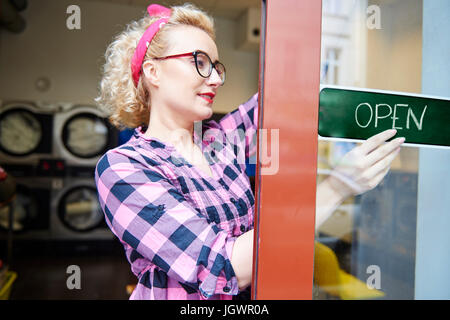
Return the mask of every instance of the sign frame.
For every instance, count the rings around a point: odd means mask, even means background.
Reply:
[[[437,96],[417,93],[413,93],[396,91],[376,89],[355,87],[334,85],[326,85],[320,84],[319,96],[323,90],[328,88],[332,89],[343,90],[356,91],[361,92],[374,93],[404,96],[414,98],[434,99],[439,100],[445,100],[450,102],[450,97]],[[362,143],[367,139],[357,139],[337,137],[326,137],[319,134],[319,141],[343,142],[347,142]],[[402,147],[430,148],[435,149],[444,149],[446,150],[450,148],[450,146],[436,145],[417,143],[410,143],[406,141],[402,145]],[[401,131],[397,131],[397,136],[402,136]],[[319,110],[320,108],[320,101],[319,103]]]

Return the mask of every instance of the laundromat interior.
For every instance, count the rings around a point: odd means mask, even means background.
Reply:
[[[99,206],[94,178],[94,168],[101,155],[124,142],[132,135],[129,130],[119,131],[109,124],[106,116],[95,104],[105,50],[112,39],[127,23],[144,15],[148,1],[2,1],[0,8],[9,8],[16,21],[0,29],[0,116],[2,125],[0,155],[0,165],[16,181],[17,191],[13,205],[14,217],[12,242],[8,235],[8,205],[2,206],[0,217],[1,260],[17,275],[10,292],[9,299],[128,299],[130,293],[127,285],[136,285],[136,277],[132,273],[123,251],[123,247],[115,238],[106,224]],[[235,66],[228,78],[228,83],[215,101],[215,118],[219,117],[245,101],[258,90],[258,43],[253,39],[242,39],[239,45],[236,38],[245,26],[239,26],[239,18],[249,10],[259,15],[259,1],[219,1],[215,6],[213,1],[192,1],[215,15],[222,59]],[[72,275],[70,266],[78,266],[81,273],[80,289],[68,289],[66,281]],[[80,13],[80,28],[71,29],[72,17],[71,5],[77,5]]]
[[[112,39],[131,21],[141,18],[150,2],[146,0],[27,0],[0,0],[0,168],[0,288],[0,299],[21,300],[128,300],[137,280],[126,258],[123,246],[110,230],[100,207],[94,176],[96,164],[105,152],[126,142],[132,135],[131,129],[119,130],[111,125],[105,112],[96,105],[105,51]],[[313,236],[311,248],[315,265],[310,271],[313,276],[307,296],[317,300],[388,299],[448,299],[450,279],[448,273],[450,238],[445,228],[450,226],[449,149],[417,145],[405,146],[392,164],[391,171],[377,188],[346,200]],[[450,33],[450,23],[438,15],[443,11],[430,0],[322,0],[320,64],[320,85],[398,92],[414,95],[425,94],[448,103],[450,95],[448,73],[444,75],[438,70],[450,70],[449,62],[439,58],[442,51],[450,48],[438,35]],[[217,120],[246,101],[260,89],[261,39],[261,11],[268,0],[190,0],[214,16],[220,60],[227,66],[227,81],[215,98],[212,118]],[[336,141],[319,138],[317,145],[317,183],[321,182],[344,154],[357,144],[353,141]],[[257,190],[257,168],[249,162],[247,170],[253,189]],[[429,25],[435,16],[443,19],[441,30],[432,29]],[[184,1],[166,0],[157,2],[168,6]],[[288,72],[293,65],[287,62],[283,67]],[[448,11],[449,4],[436,0]],[[73,275],[77,273],[82,275],[74,281]],[[381,21],[373,20],[379,12]],[[380,273],[381,280],[372,276]]]

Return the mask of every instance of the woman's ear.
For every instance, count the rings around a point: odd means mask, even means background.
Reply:
[[[149,84],[153,86],[158,87],[160,82],[159,75],[159,71],[158,66],[155,62],[151,60],[147,60],[143,63],[142,68],[142,72]]]

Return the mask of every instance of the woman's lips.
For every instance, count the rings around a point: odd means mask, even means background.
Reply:
[[[210,104],[214,103],[213,102],[214,95],[212,94],[198,94],[199,96],[205,100]]]

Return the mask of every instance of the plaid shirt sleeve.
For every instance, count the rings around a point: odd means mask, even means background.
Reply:
[[[248,101],[241,105],[235,110],[224,116],[219,123],[226,135],[228,140],[238,137],[239,143],[245,150],[245,157],[248,159],[256,153],[258,114],[258,92],[248,100]],[[236,145],[236,141],[231,141]]]
[[[232,247],[236,239],[214,224],[209,223],[207,219],[189,204],[170,179],[157,167],[148,167],[121,153],[120,149],[114,149],[105,154],[98,164],[95,177],[100,201],[110,227],[126,248],[132,248],[171,278],[201,293],[205,299],[215,294],[236,295],[239,291],[235,274],[230,261]]]

